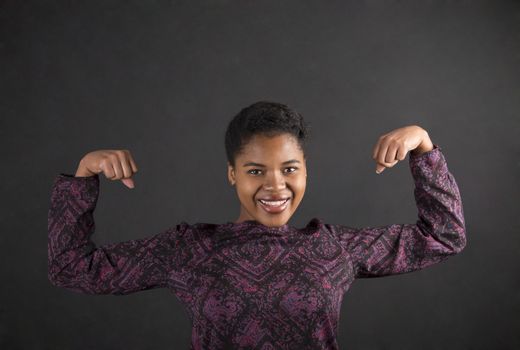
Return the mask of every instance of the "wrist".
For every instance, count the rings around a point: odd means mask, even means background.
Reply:
[[[76,171],[75,176],[76,177],[87,177],[94,176],[95,174],[87,169],[83,164],[81,161],[80,162]]]
[[[434,146],[427,132],[425,130],[425,136],[419,146],[414,149],[411,153],[415,155],[419,155],[430,151],[433,150]]]

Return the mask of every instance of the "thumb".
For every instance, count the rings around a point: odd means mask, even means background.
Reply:
[[[377,165],[376,168],[376,173],[378,174],[382,173],[385,169],[385,167],[381,165]]]
[[[132,178],[124,178],[120,180],[128,187],[132,189],[135,187],[134,183]]]

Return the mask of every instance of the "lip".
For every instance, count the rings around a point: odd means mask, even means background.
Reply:
[[[284,211],[288,206],[292,198],[290,197],[285,197],[286,201],[282,206],[278,207],[273,207],[266,205],[264,205],[259,199],[258,202],[259,204],[266,212],[271,213],[279,213]],[[280,198],[282,199],[275,199],[278,200],[282,200],[285,198]]]
[[[290,198],[292,197],[288,195],[286,196],[277,196],[265,197],[259,198],[260,201],[260,199],[264,200],[273,201],[284,200],[288,198]]]

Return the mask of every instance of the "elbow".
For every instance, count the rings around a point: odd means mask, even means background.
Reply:
[[[460,244],[455,247],[455,254],[460,253],[466,246],[466,239],[465,238],[461,239],[461,240]]]
[[[60,279],[53,275],[48,275],[48,279],[49,281],[54,287],[63,288],[65,285]]]
[[[101,283],[92,275],[87,275],[75,273],[72,273],[56,266],[50,266],[47,276],[49,281],[53,286],[81,294],[96,295],[112,294],[112,288],[109,284],[105,286]]]
[[[49,274],[48,275],[48,279],[51,284],[55,286],[56,286],[55,280],[53,276]]]
[[[109,294],[108,292],[103,290],[94,288],[91,286],[85,285],[76,281],[72,279],[67,279],[59,276],[55,274],[48,274],[48,279],[53,286],[60,288],[77,293],[91,295]]]
[[[61,288],[66,288],[68,284],[66,279],[63,273],[63,268],[59,268],[57,264],[54,264],[50,263],[48,269],[48,271],[47,276],[49,281],[53,286]]]
[[[450,249],[453,255],[457,254],[463,251],[467,244],[465,228],[450,234],[451,237],[450,242]]]
[[[54,286],[58,287],[62,287],[62,283],[60,281],[60,277],[59,279],[58,274],[49,270],[48,275],[49,276],[47,276],[50,283]]]
[[[56,271],[52,271],[54,270],[52,262],[49,260],[47,276],[49,281],[52,285],[57,286],[59,287],[58,282],[57,274]]]
[[[435,240],[440,254],[449,256],[450,255],[454,255],[460,253],[465,248],[466,244],[466,237],[465,230],[462,228],[455,231],[449,231],[435,234]]]

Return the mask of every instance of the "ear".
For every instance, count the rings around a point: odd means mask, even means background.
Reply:
[[[228,162],[227,161],[228,169],[228,180],[231,185],[234,185],[236,181],[235,176],[235,171],[232,165]]]

